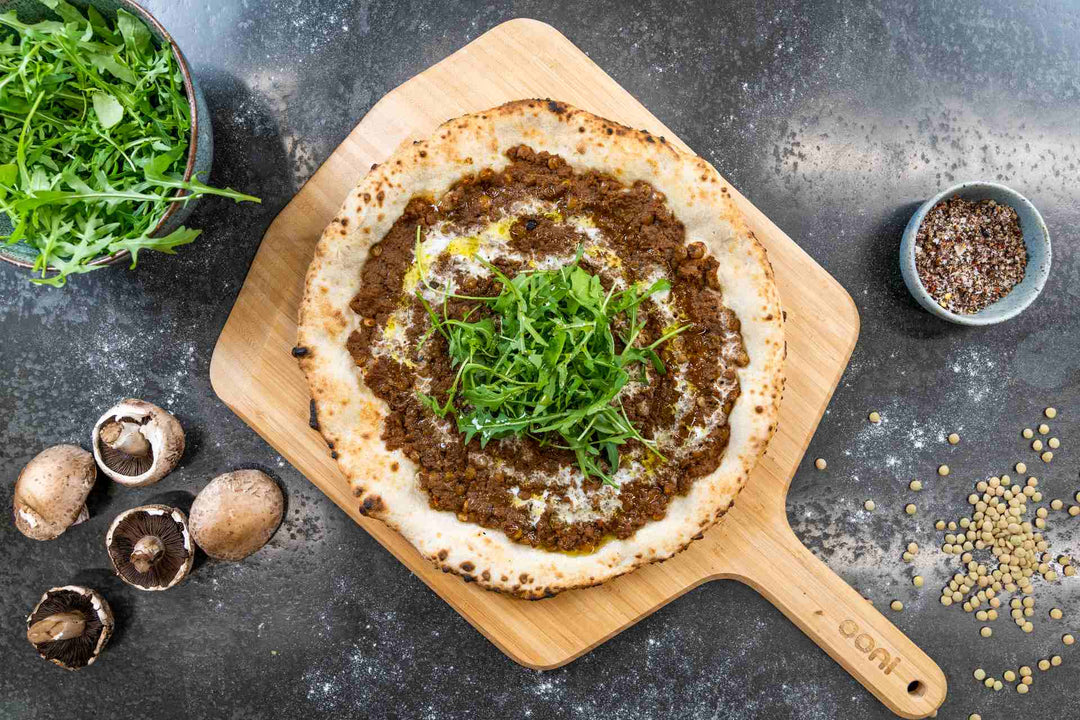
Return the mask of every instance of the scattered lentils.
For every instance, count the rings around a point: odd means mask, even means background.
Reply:
[[[944,465],[939,466],[938,471],[939,476],[945,476],[949,475],[950,470],[948,465]]]
[[[827,461],[823,458],[817,458],[815,461],[815,465],[818,470],[825,470],[827,467]]]
[[[1053,419],[1057,417],[1057,412],[1056,408],[1052,407],[1047,407],[1044,412],[1045,416],[1049,419]]]
[[[874,511],[876,506],[873,500],[866,500],[864,504],[864,508],[868,511]]]

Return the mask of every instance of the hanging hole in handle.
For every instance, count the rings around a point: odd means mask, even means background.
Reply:
[[[907,690],[908,694],[914,697],[922,697],[925,693],[926,687],[920,680],[913,680],[908,685]]]

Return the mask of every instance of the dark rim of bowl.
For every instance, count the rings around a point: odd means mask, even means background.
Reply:
[[[195,93],[188,65],[177,43],[161,23],[147,10],[132,0],[122,0],[122,4],[134,11],[146,22],[154,27],[160,35],[163,41],[167,41],[177,62],[182,75],[184,88],[189,104],[191,122],[188,157],[183,180],[186,182],[190,180],[193,172],[197,153],[199,123]],[[110,265],[118,262],[130,256],[130,250],[120,250],[108,256],[95,259],[86,264],[90,266]],[[150,234],[156,235],[177,210],[180,203],[173,202]],[[0,259],[17,266],[29,269],[33,268],[34,263],[0,253]],[[185,190],[177,190],[176,196],[185,195]],[[56,271],[54,267],[48,266],[45,272]]]

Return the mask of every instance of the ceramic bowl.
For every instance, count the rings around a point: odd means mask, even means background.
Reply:
[[[111,21],[115,21],[117,9],[122,9],[141,19],[159,44],[168,44],[171,48],[183,78],[183,82],[190,109],[191,125],[188,156],[183,180],[189,180],[197,173],[204,177],[208,176],[212,164],[213,144],[210,116],[204,97],[183,53],[168,31],[146,10],[131,0],[67,0],[71,4],[82,10],[91,5]],[[37,0],[0,0],[0,12],[16,11],[22,21],[36,22],[45,19],[57,19]],[[180,227],[193,210],[198,200],[185,203],[173,203],[153,232],[154,236],[166,235]],[[9,245],[0,241],[0,259],[25,268],[31,268],[38,254],[36,248],[20,243]],[[91,265],[113,264],[127,259],[130,253],[125,250],[91,261]],[[7,215],[0,213],[0,234],[6,235],[13,230]]]
[[[903,278],[912,296],[928,311],[938,317],[957,324],[976,326],[995,324],[1016,316],[1031,304],[1040,293],[1049,274],[1051,263],[1051,245],[1048,229],[1038,210],[1021,194],[1001,184],[973,181],[951,186],[923,203],[911,218],[903,233],[900,250],[900,265]],[[1024,279],[1004,297],[973,314],[956,314],[940,306],[927,291],[920,280],[915,263],[915,244],[917,231],[928,211],[941,201],[955,196],[971,201],[990,200],[1013,208],[1018,215],[1028,257]]]

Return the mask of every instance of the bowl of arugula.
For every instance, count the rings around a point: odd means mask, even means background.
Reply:
[[[182,225],[198,198],[216,194],[240,202],[260,199],[226,188],[215,188],[203,182],[210,169],[213,148],[208,108],[180,49],[164,27],[144,9],[129,0],[0,0],[0,259],[32,270],[32,282],[63,287],[68,277],[129,259],[133,269],[142,249],[174,254],[179,246],[191,243],[201,232]]]

